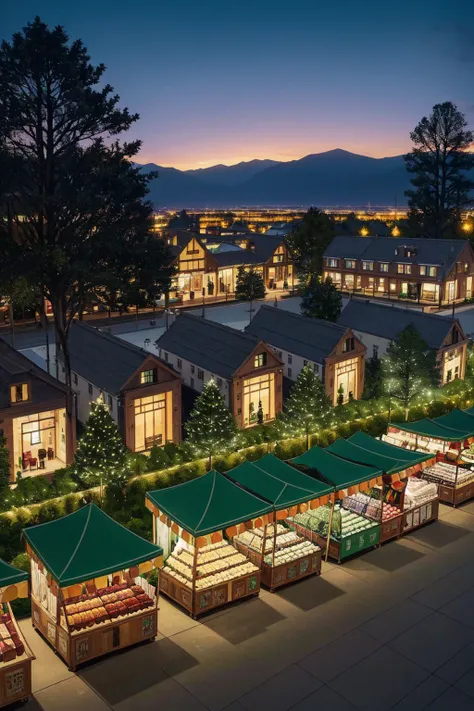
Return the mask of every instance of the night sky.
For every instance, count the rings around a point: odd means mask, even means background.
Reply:
[[[470,0],[402,0],[398,2],[339,0],[335,2],[269,2],[265,0],[177,1],[83,0],[71,3],[64,0],[3,0],[0,15],[0,34],[7,39],[37,14],[50,25],[63,24],[72,39],[80,37],[88,48],[94,62],[107,64],[106,78],[121,96],[121,102],[141,117],[128,136],[144,140],[139,161],[181,168],[203,167],[217,163],[229,164],[254,158],[292,159],[337,147],[372,156],[396,155],[409,149],[409,132],[436,102],[454,101],[474,125],[474,2]]]

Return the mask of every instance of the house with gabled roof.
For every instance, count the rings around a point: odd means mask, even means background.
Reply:
[[[241,266],[254,269],[262,275],[267,289],[286,289],[293,288],[295,280],[292,261],[283,237],[263,235],[251,233],[225,235],[217,237],[178,230],[167,233],[165,237],[174,256],[174,262],[177,272],[173,278],[171,292],[174,298],[178,298],[183,301],[202,300],[202,298],[232,296],[235,292],[238,271]]]
[[[421,337],[436,354],[436,360],[441,372],[441,383],[444,384],[452,380],[465,378],[468,340],[458,319],[419,311],[412,308],[402,308],[398,305],[393,305],[358,299],[351,299],[343,310],[337,323],[345,328],[350,328],[367,348],[367,357],[384,355],[389,344],[409,325],[414,326]]]
[[[310,318],[276,307],[262,305],[244,331],[270,344],[283,363],[284,375],[291,380],[295,381],[303,367],[310,364],[324,384],[328,396],[333,404],[337,404],[338,397],[341,393],[345,402],[350,398],[359,399],[362,395],[364,384],[364,361],[366,348],[352,329],[321,319]]]
[[[76,444],[76,425],[74,413],[65,386],[6,343],[0,338],[0,432],[5,437],[10,461],[10,481],[15,482],[18,472],[23,476],[33,474],[49,474],[72,463]]]
[[[239,427],[243,429],[257,424],[258,410],[261,405],[265,422],[272,421],[282,409],[283,395],[282,391],[283,363],[271,347],[260,338],[208,320],[187,312],[182,312],[168,329],[156,342],[161,359],[170,364],[181,375],[183,384],[199,393],[210,379],[215,380]]]
[[[81,422],[86,422],[90,412],[91,403],[99,398],[103,399],[117,424],[126,446],[133,452],[147,452],[154,446],[161,446],[171,442],[178,444],[181,440],[181,379],[179,374],[153,354],[111,334],[80,321],[74,321],[69,332],[69,347],[71,367],[72,387],[76,395],[77,418]],[[64,380],[64,368],[60,366],[59,373]]]
[[[469,241],[464,239],[448,239],[336,236],[323,255],[323,278],[330,277],[335,285],[343,292],[397,300],[403,299],[436,306],[449,305],[473,297],[474,252]]]

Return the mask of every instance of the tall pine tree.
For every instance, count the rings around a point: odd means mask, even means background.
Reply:
[[[286,405],[286,414],[284,419],[290,434],[304,434],[306,438],[306,445],[308,450],[310,434],[319,426],[324,425],[331,409],[331,402],[326,393],[324,385],[312,368],[308,363],[300,372],[295,383],[292,387]]]
[[[419,398],[428,390],[439,386],[440,378],[440,372],[436,365],[436,357],[434,352],[421,337],[415,327],[410,324],[389,345],[385,356],[382,360],[384,390],[389,396],[399,401],[405,409],[407,420],[409,408],[414,401]]]
[[[75,457],[74,466],[75,474],[88,485],[95,486],[100,485],[102,499],[102,486],[107,485],[121,485],[127,480],[127,465],[126,448],[116,426],[105,403],[100,398],[95,402],[91,404],[91,411],[83,435],[79,441]]]
[[[338,320],[342,310],[342,299],[341,295],[329,277],[323,282],[320,277],[313,277],[310,282],[301,289],[301,310],[302,314],[311,318],[317,318],[334,322]]]
[[[237,431],[236,422],[223,397],[215,381],[211,379],[204,387],[203,391],[198,397],[188,420],[185,424],[188,440],[198,456],[208,456],[210,470],[212,467],[212,457],[218,453],[223,453],[234,447]]]

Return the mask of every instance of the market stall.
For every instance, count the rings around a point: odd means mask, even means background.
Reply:
[[[357,432],[347,440],[338,440],[326,449],[337,455],[366,466],[375,466],[383,472],[382,483],[368,491],[359,493],[357,497],[350,497],[343,503],[345,508],[381,522],[380,543],[399,537],[422,525],[438,519],[439,504],[436,487],[421,478],[425,469],[435,463],[435,457],[428,453],[414,452],[377,440],[362,432]]]
[[[437,484],[440,501],[457,505],[474,497],[474,427],[474,415],[470,412],[456,409],[447,414],[432,420],[425,418],[415,422],[398,424],[389,427],[388,434],[383,438],[387,442],[398,442],[403,446],[408,446],[419,451],[429,451],[437,455],[437,462],[423,470],[422,477],[428,481]]]
[[[28,598],[28,574],[0,560],[0,603],[1,607],[0,626],[0,707],[24,700],[31,694],[31,663],[35,658],[21,632],[14,615],[10,603],[17,598]]]
[[[260,587],[260,569],[245,556],[237,551],[230,542],[237,534],[267,525],[273,508],[268,502],[245,490],[222,474],[211,470],[206,474],[183,484],[147,493],[145,503],[154,516],[154,538],[164,550],[165,563],[160,572],[160,591],[183,607],[194,617],[242,598],[258,595]]]
[[[333,492],[333,487],[308,476],[280,460],[272,454],[268,454],[256,462],[245,462],[225,474],[238,484],[272,504],[275,513],[273,523],[242,532],[234,538],[234,546],[261,569],[261,582],[273,591],[281,586],[321,572],[321,548],[285,525],[285,520],[290,516],[316,509],[320,504],[328,503],[328,495]]]
[[[33,625],[58,652],[73,670],[81,663],[146,640],[153,640],[157,633],[157,613],[158,597],[156,588],[148,579],[153,568],[161,565],[161,549],[120,525],[92,503],[67,516],[24,530],[31,567],[31,596]]]
[[[382,471],[371,466],[366,466],[345,460],[319,447],[313,447],[302,455],[289,462],[301,468],[309,474],[322,479],[333,487],[335,493],[329,496],[329,503],[288,518],[288,522],[296,531],[321,547],[325,552],[326,558],[331,557],[339,562],[364,550],[378,545],[380,541],[380,523],[370,520],[367,516],[348,510],[344,505],[344,500],[357,493],[366,491],[371,487],[382,484]]]

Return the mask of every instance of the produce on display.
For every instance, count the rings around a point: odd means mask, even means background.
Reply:
[[[335,505],[332,519],[331,534],[331,538],[337,541],[352,536],[353,534],[376,528],[378,524],[377,523],[344,508],[339,503]],[[322,506],[312,511],[302,514],[298,514],[293,518],[294,522],[303,526],[317,533],[321,536],[327,538],[330,516],[330,506]]]
[[[422,473],[423,479],[438,484],[442,484],[446,486],[459,486],[465,484],[474,479],[474,471],[471,469],[462,467],[458,467],[444,462],[437,462],[435,465],[425,468]],[[457,471],[457,479],[456,476],[456,469]]]
[[[275,531],[273,525],[267,527],[265,543],[265,554],[264,561],[266,565],[272,566],[274,561],[275,567],[282,564],[297,560],[305,556],[310,555],[320,550],[318,546],[313,545],[295,532],[287,529],[284,525],[277,524],[276,537],[274,537]],[[246,531],[235,538],[236,542],[244,545],[251,549],[261,553],[262,551],[264,536],[264,528],[258,528],[251,531]],[[274,543],[275,545],[275,553],[273,557]]]
[[[437,497],[437,485],[415,477],[409,477],[405,492],[404,505],[404,510],[408,510],[431,501]]]
[[[21,656],[25,653],[25,648],[18,629],[15,624],[15,621],[11,614],[7,604],[1,602],[0,607],[1,612],[0,617],[0,661],[5,662],[10,662]]]
[[[202,547],[197,556],[197,564],[195,588],[200,590],[233,580],[258,571],[257,567],[248,561],[245,556],[237,552],[234,547],[225,542],[220,542]],[[193,584],[193,553],[182,547],[177,547],[166,561],[164,572],[171,576],[187,587],[191,589]]]
[[[68,626],[71,632],[77,632],[91,626],[110,623],[115,618],[132,615],[155,605],[154,600],[146,593],[141,585],[125,583],[118,584],[98,589],[94,592],[81,594],[64,600]],[[147,583],[142,578],[137,578],[143,584]],[[63,616],[60,623],[65,627]]]

